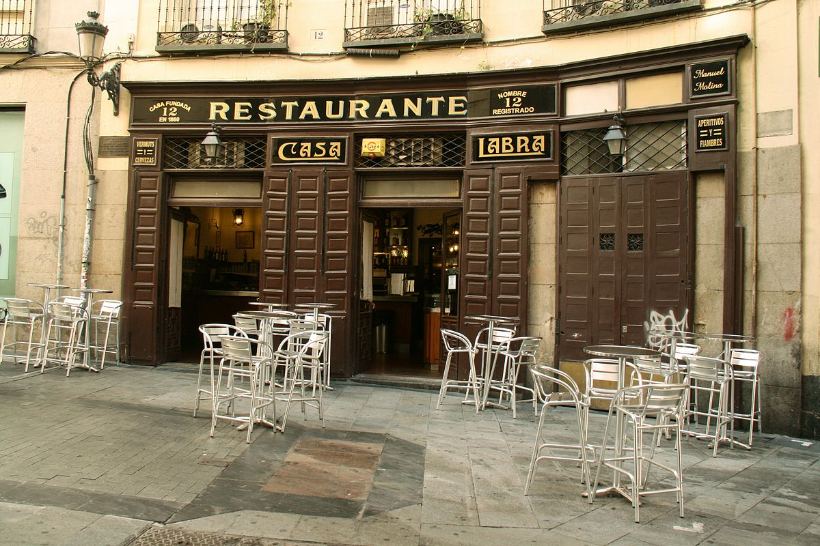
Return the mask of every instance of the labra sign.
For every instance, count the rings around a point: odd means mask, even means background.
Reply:
[[[133,99],[133,123],[161,124],[208,123],[288,123],[453,119],[483,117],[506,117],[533,114],[556,114],[555,84],[546,84],[462,91],[443,91],[379,95],[295,97],[257,97],[211,98],[206,97],[176,98],[137,97]]]
[[[552,132],[538,132],[536,133],[525,133],[478,135],[473,137],[473,162],[507,160],[511,161],[524,160],[546,160],[552,158]]]

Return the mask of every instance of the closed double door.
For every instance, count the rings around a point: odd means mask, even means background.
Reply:
[[[644,345],[645,324],[652,309],[667,314],[671,309],[679,318],[688,308],[691,297],[690,244],[692,240],[687,172],[668,172],[648,175],[564,178],[560,181],[559,298],[559,359],[584,359],[583,346],[593,344],[619,344]]]

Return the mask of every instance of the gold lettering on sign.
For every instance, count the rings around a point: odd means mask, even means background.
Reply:
[[[396,118],[397,116],[395,108],[391,99],[383,99],[375,115],[376,118],[380,118],[385,114],[391,118]]]
[[[476,137],[476,159],[548,159],[551,150],[548,134],[541,133],[539,134],[503,135],[493,136],[482,136]]]
[[[275,119],[276,115],[276,108],[274,103],[270,102],[266,102],[259,105],[260,120],[265,121],[271,120]]]
[[[308,140],[304,141],[286,141],[279,143],[276,156],[280,160],[286,162],[325,161],[333,161],[337,162],[343,160],[342,153],[342,141],[337,140],[327,141],[317,141]]]

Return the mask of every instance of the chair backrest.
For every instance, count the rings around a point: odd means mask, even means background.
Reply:
[[[223,359],[232,363],[247,364],[252,362],[253,352],[250,338],[239,336],[223,335],[219,337],[221,343]]]
[[[256,318],[251,316],[243,315],[240,313],[233,316],[234,320],[235,326],[250,335],[254,335],[258,334],[260,330],[258,322]]]
[[[465,335],[450,329],[446,329],[442,328],[441,330],[442,339],[444,347],[447,352],[461,351],[466,352],[470,352],[474,349],[471,342]]]
[[[577,384],[571,376],[565,372],[545,365],[533,365],[528,368],[532,377],[537,399],[542,402],[548,402],[554,395],[557,387],[557,393],[565,393],[569,394],[573,401],[577,403],[579,399],[580,390]]]
[[[685,343],[676,343],[675,345],[674,358],[678,359],[682,359],[688,356],[693,356],[698,355],[701,350],[699,346],[695,344]]]
[[[80,306],[84,305],[84,298],[80,296],[60,296],[56,301],[76,306]]]
[[[705,381],[713,382],[714,381],[720,381],[724,379],[725,375],[726,362],[721,359],[697,355],[695,356],[689,356],[685,357],[688,370],[688,376],[690,380]]]
[[[331,326],[332,317],[330,315],[321,313],[316,315],[316,323],[320,329],[329,330]],[[314,322],[314,313],[305,313],[301,315],[296,315],[299,319],[311,322]]]
[[[493,327],[493,333],[492,346],[497,347],[505,344],[515,336],[515,329],[503,327]],[[473,346],[476,347],[482,346],[486,348],[489,334],[489,327],[484,327],[477,334]]]
[[[102,317],[107,318],[115,319],[119,317],[120,311],[123,304],[120,300],[100,300],[99,302],[95,302],[94,306],[99,308],[97,314]]]
[[[630,405],[630,411],[647,416],[669,415],[674,414],[680,416],[682,412],[682,408],[688,386],[684,384],[651,384],[641,386],[622,389],[618,392],[614,401],[615,408],[623,404]],[[635,403],[639,404],[639,409],[635,409]],[[681,419],[676,420],[680,423]]]
[[[52,320],[63,322],[75,322],[83,319],[86,311],[79,305],[70,303],[66,301],[51,301],[49,304],[49,314]]]
[[[758,350],[748,349],[732,349],[730,353],[730,364],[735,368],[741,368],[747,371],[752,371],[758,368],[760,361],[760,353]]]
[[[600,358],[595,358],[584,361],[586,384],[586,392],[589,393],[594,390],[598,393],[614,394],[618,389],[612,385],[617,385],[619,377],[619,361],[616,359]],[[637,367],[630,362],[626,362],[624,371],[625,375],[622,385],[629,386],[636,380],[639,386],[642,385],[642,378]]]
[[[5,298],[4,300],[6,304],[6,313],[8,320],[12,321],[21,320],[28,320],[37,315],[42,315],[42,306],[28,299],[14,298]]]
[[[521,336],[512,338],[508,340],[506,349],[504,349],[504,353],[507,357],[512,358],[521,363],[535,364],[537,352],[540,348],[541,338],[532,336]]]
[[[211,351],[221,348],[221,336],[248,337],[245,332],[233,325],[221,323],[207,323],[197,327],[202,335],[204,348]]]

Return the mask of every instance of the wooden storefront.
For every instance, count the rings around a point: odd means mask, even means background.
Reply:
[[[325,82],[196,83],[125,82],[131,93],[132,168],[124,270],[125,335],[130,361],[158,364],[175,358],[183,323],[178,307],[169,304],[170,230],[174,203],[260,210],[258,297],[262,301],[291,304],[320,300],[336,304],[332,358],[334,375],[353,376],[372,351],[372,315],[362,301],[362,217],[373,207],[434,207],[460,214],[457,313],[440,317],[441,326],[476,333],[463,317],[483,313],[519,317],[525,335],[531,302],[528,289],[529,185],[539,181],[557,183],[560,215],[585,206],[584,240],[569,241],[573,226],[557,221],[561,229],[556,259],[558,278],[556,358],[576,356],[578,346],[591,341],[638,342],[646,310],[658,305],[691,306],[692,234],[692,172],[722,170],[726,179],[725,284],[724,321],[729,332],[735,328],[737,312],[734,139],[727,130],[727,147],[701,153],[694,143],[694,118],[716,110],[734,124],[735,93],[698,96],[684,88],[679,103],[641,110],[627,122],[680,123],[688,150],[684,167],[668,172],[573,175],[564,168],[564,133],[576,129],[607,128],[612,112],[564,116],[564,90],[574,85],[679,71],[683,82],[690,81],[689,69],[700,60],[718,58],[732,74],[736,52],[746,41],[738,38],[682,49],[668,50],[560,67],[441,77],[389,78]],[[259,142],[260,162],[249,168],[241,166],[241,146],[233,147],[232,163],[203,165],[197,146],[213,123],[220,127],[223,141]],[[400,179],[457,180],[456,195],[366,196],[367,181]],[[216,185],[242,180],[258,184],[259,194],[186,200],[173,193],[185,176]],[[649,253],[638,258],[625,247],[608,256],[601,255],[603,230],[624,242],[640,232]],[[362,160],[363,139],[383,140],[387,148],[384,163]],[[192,162],[168,167],[169,142],[187,139],[190,144],[184,157]],[[584,276],[584,315],[564,297],[580,276]],[[676,208],[678,223],[657,222],[657,211]],[[412,142],[425,146],[425,156],[414,164]],[[606,274],[638,269],[642,273],[607,279]],[[585,254],[588,260],[573,270],[573,255]],[[656,245],[676,237],[675,249]],[[586,194],[582,204],[572,202],[581,192]],[[452,153],[452,140],[462,146]]]

